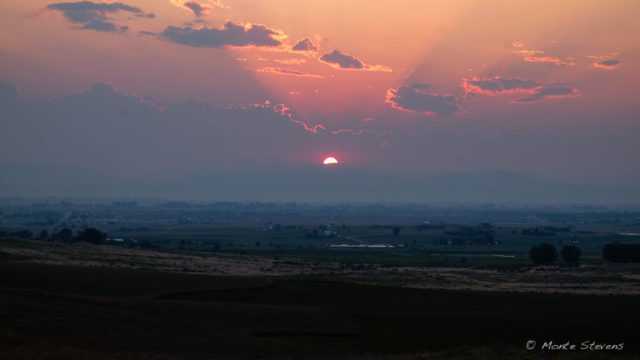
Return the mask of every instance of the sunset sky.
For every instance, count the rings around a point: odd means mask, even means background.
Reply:
[[[80,167],[118,178],[142,178],[161,174],[168,179],[201,172],[238,172],[279,167],[292,171],[321,164],[324,157],[335,156],[342,166],[356,171],[404,177],[453,173],[508,172],[575,184],[640,185],[640,103],[637,90],[640,79],[640,1],[492,1],[378,1],[124,0],[120,2],[72,2],[7,0],[0,2],[0,128],[0,166]]]

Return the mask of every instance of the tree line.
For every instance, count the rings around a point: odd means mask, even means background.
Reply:
[[[604,246],[602,250],[603,258],[609,261],[619,263],[640,262],[640,244],[629,244],[611,243]],[[536,264],[548,264],[556,262],[558,258],[558,253],[555,247],[550,243],[546,242],[532,247],[529,252],[529,257],[532,262]],[[580,260],[581,252],[579,247],[572,245],[566,245],[561,250],[560,254],[564,261],[569,264],[578,264]]]

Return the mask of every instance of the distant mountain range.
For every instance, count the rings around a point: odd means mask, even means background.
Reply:
[[[567,203],[622,204],[640,204],[640,186],[611,186],[571,184],[543,179],[528,175],[506,172],[451,173],[428,176],[396,174],[384,174],[345,166],[323,167],[317,166],[281,167],[220,173],[210,172],[183,174],[170,174],[173,177],[128,179],[110,176],[91,169],[73,167],[11,165],[0,167],[0,196],[44,197],[49,196],[93,197],[151,197],[180,200],[288,201],[331,201],[378,202],[499,203]]]

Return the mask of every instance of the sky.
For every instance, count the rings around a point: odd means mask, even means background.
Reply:
[[[7,0],[0,2],[0,169],[0,195],[167,195],[195,178],[217,175],[231,179],[216,186],[247,180],[244,188],[210,193],[210,197],[243,197],[250,187],[255,196],[269,192],[269,199],[301,200],[324,184],[332,199],[349,199],[359,185],[377,188],[356,199],[373,201],[388,187],[420,189],[420,179],[449,174],[468,174],[467,183],[478,181],[477,174],[502,174],[512,182],[514,173],[541,182],[603,188],[640,186],[640,125],[638,93],[640,49],[639,1],[376,1],[124,0],[120,2]],[[64,174],[69,178],[91,174],[83,184],[63,187]],[[279,186],[294,179],[301,190],[294,194]],[[18,187],[27,177],[57,178]],[[114,179],[108,191],[96,184],[97,178]],[[321,163],[330,155],[340,162],[329,170]],[[165,185],[155,192],[140,191],[159,181]],[[120,192],[122,180],[139,184]],[[433,197],[426,194],[414,200],[427,201]]]

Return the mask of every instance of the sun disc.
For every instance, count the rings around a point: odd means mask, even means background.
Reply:
[[[338,160],[334,157],[328,157],[324,159],[323,164],[324,165],[333,165],[338,164]]]

